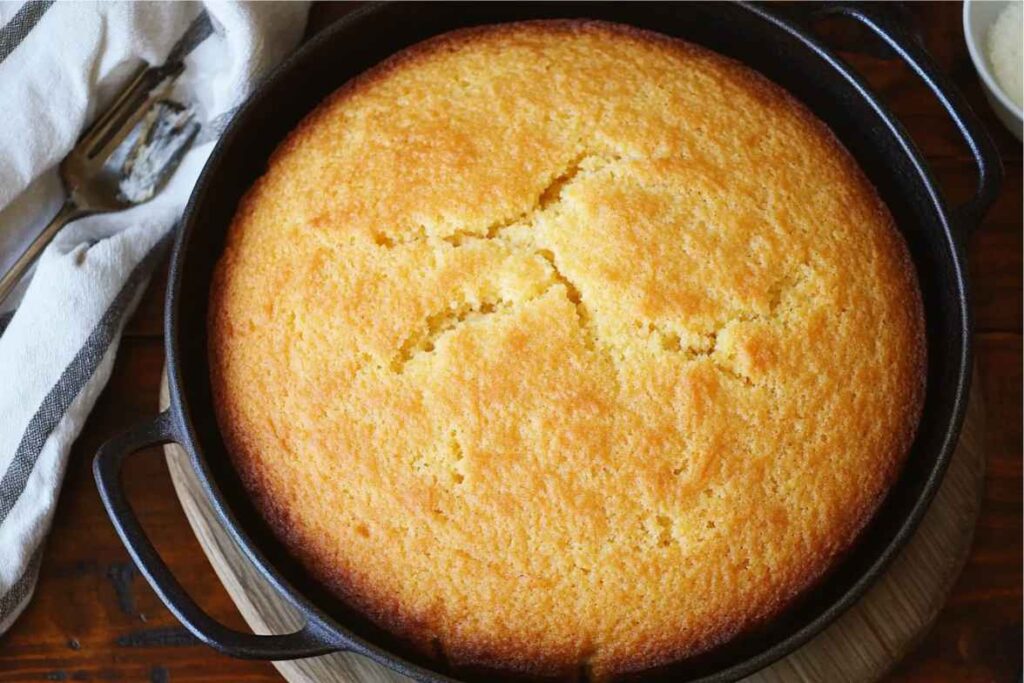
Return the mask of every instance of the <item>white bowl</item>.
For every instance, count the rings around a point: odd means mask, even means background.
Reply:
[[[992,71],[988,56],[987,39],[989,29],[1007,4],[1018,0],[965,0],[963,7],[963,22],[965,39],[971,58],[983,84],[985,94],[992,108],[1002,123],[1020,140],[1024,140],[1024,117],[1020,108],[1007,96],[998,83]]]

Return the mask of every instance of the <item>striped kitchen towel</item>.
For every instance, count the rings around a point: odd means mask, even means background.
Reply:
[[[186,67],[170,96],[194,109],[203,129],[166,188],[149,203],[118,213],[85,218],[68,225],[44,253],[30,281],[5,304],[10,310],[0,314],[0,634],[8,629],[32,595],[70,448],[111,371],[121,331],[165,249],[196,179],[219,134],[258,78],[296,46],[305,27],[307,3],[206,3],[174,2],[130,3],[56,3],[49,1],[0,3],[0,272],[5,268],[62,204],[63,192],[55,170],[85,126],[106,107],[140,65],[182,61]]]

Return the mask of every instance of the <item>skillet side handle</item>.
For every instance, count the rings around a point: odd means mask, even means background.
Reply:
[[[160,557],[140,524],[124,494],[120,476],[121,464],[126,456],[145,447],[176,441],[176,436],[171,411],[165,411],[152,420],[135,426],[105,443],[98,451],[93,464],[93,470],[102,501],[117,532],[135,563],[163,602],[174,615],[199,640],[223,653],[239,658],[273,660],[292,659],[320,655],[339,650],[324,629],[309,621],[300,631],[282,635],[257,635],[238,632],[224,626],[205,613],[186,592]]]
[[[842,2],[825,6],[815,11],[816,15],[840,15],[856,20],[883,40],[925,83],[939,101],[957,127],[970,150],[979,170],[978,185],[973,197],[955,210],[954,217],[957,227],[965,233],[975,228],[996,199],[1003,180],[1003,166],[997,149],[991,137],[956,86],[937,66],[926,50],[904,25],[874,3],[862,2]]]

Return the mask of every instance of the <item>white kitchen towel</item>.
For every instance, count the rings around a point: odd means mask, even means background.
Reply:
[[[304,30],[309,6],[304,2],[208,3],[176,2],[106,3],[49,2],[0,2],[0,269],[5,269],[27,241],[54,214],[64,199],[56,168],[89,122],[104,110],[140,65],[182,61],[186,67],[171,92],[171,99],[193,107],[202,126],[195,143],[166,187],[150,202],[119,213],[94,216],[69,224],[44,253],[23,294],[4,304],[15,309],[0,315],[0,634],[8,629],[34,592],[45,537],[50,526],[70,448],[110,374],[121,331],[166,248],[195,181],[216,140],[237,107],[263,74],[296,46]]]

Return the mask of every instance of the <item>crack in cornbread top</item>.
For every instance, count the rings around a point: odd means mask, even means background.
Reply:
[[[829,131],[783,91],[737,63],[685,43],[619,26],[589,22],[539,22],[459,31],[414,47],[355,80],[326,101],[284,142],[235,215],[211,294],[211,365],[220,427],[243,480],[270,524],[311,572],[376,621],[452,664],[480,664],[541,674],[607,676],[701,652],[775,613],[818,578],[852,542],[892,483],[911,440],[923,393],[922,312],[911,265],[885,206]]]

